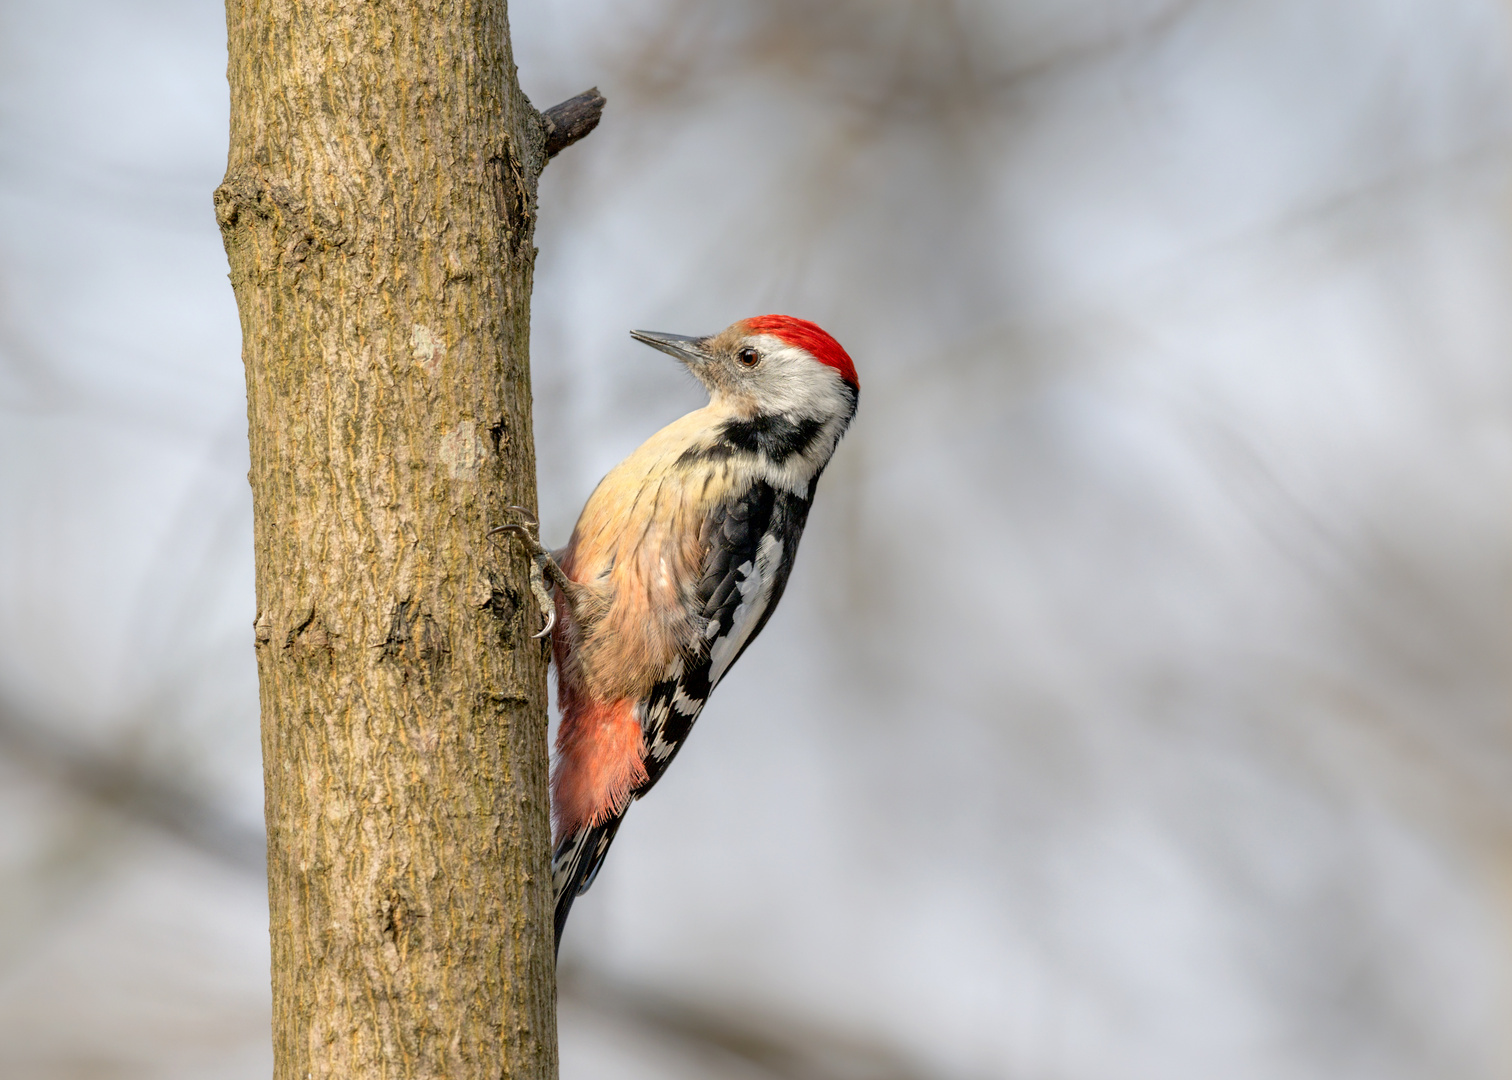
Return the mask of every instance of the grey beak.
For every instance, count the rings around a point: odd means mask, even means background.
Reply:
[[[704,347],[705,338],[695,337],[666,333],[643,331],[630,331],[632,337],[689,365],[696,366],[709,362],[713,357]]]

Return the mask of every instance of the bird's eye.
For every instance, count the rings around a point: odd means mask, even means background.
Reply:
[[[753,347],[748,346],[741,349],[735,356],[741,364],[747,367],[754,367],[760,359],[758,351]]]

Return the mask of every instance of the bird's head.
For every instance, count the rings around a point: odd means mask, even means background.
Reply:
[[[704,338],[634,330],[631,336],[680,360],[708,388],[713,402],[745,415],[778,414],[826,417],[853,415],[860,387],[852,359],[835,339],[811,321],[781,315],[766,315],[740,320],[719,333]]]

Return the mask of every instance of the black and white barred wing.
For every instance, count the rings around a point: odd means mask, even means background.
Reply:
[[[641,721],[645,738],[647,779],[633,792],[637,798],[651,789],[677,753],[713,689],[765,625],[783,594],[808,513],[813,488],[803,498],[758,481],[740,496],[717,506],[704,524],[704,535],[710,547],[698,591],[702,616],[707,620],[703,639],[674,662],[644,703]]]
[[[553,852],[552,875],[555,902],[554,919],[554,941],[559,950],[563,930],[575,898],[588,890],[596,877],[623,818],[622,813],[598,825],[582,829],[562,839]]]

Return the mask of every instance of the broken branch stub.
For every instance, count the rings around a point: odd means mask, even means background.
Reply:
[[[594,87],[547,110],[542,114],[546,133],[545,152],[547,159],[553,158],[562,150],[585,137],[599,124],[606,101],[605,97]]]

